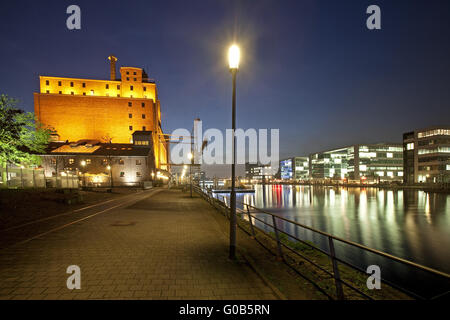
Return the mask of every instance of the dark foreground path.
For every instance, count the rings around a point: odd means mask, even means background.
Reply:
[[[213,209],[200,198],[191,199],[188,195],[176,190],[165,190],[136,195],[133,202],[129,197],[123,206],[118,206],[78,222],[47,233],[35,239],[0,250],[0,299],[276,299],[275,295],[243,261],[228,261],[228,242],[222,226],[214,217]],[[66,285],[67,277],[66,270],[71,264],[81,267],[81,290],[69,290]]]

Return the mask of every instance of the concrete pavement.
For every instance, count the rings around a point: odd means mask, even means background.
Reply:
[[[205,202],[199,198],[190,199],[189,195],[178,190],[162,189],[126,197],[128,202],[110,209],[99,208],[98,213],[83,216],[83,220],[50,228],[40,227],[46,230],[42,236],[26,241],[21,238],[22,243],[0,250],[0,299],[273,299],[277,299],[271,289],[242,261],[228,261],[228,242],[219,221],[213,217],[217,213]],[[66,270],[69,265],[78,265],[81,269],[81,290],[69,290],[66,285],[67,277]],[[20,230],[14,232],[19,239]]]

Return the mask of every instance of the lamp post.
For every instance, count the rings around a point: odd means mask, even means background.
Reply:
[[[191,153],[188,154],[188,159],[190,160],[189,171],[189,175],[190,191],[190,196],[192,199],[192,173],[191,171],[193,159],[193,154]]]
[[[86,189],[86,184],[85,171],[86,161],[82,160],[84,161],[81,161],[81,165],[83,168],[83,184]]]
[[[113,180],[112,173],[112,169],[111,165],[108,165],[107,168],[108,172],[109,170],[110,180],[110,187],[112,190],[113,186]]]
[[[235,139],[236,121],[236,77],[238,70],[239,66],[240,54],[240,48],[236,45],[232,45],[229,49],[228,55],[229,61],[229,65],[230,71],[232,75],[232,163],[231,170],[232,168],[231,179],[230,210],[230,244],[229,259],[235,259],[236,243],[236,201],[235,178],[236,147]]]

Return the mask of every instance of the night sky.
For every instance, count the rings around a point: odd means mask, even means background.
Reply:
[[[191,128],[194,118],[201,117],[205,128],[225,129],[231,127],[231,77],[227,67],[226,55],[228,46],[234,41],[240,44],[243,58],[238,76],[237,125],[242,128],[280,128],[280,157],[301,155],[356,143],[401,142],[403,132],[433,125],[448,125],[450,121],[450,1],[384,1],[376,0],[316,1],[258,0],[236,1],[203,0],[174,1],[1,1],[0,40],[0,92],[19,99],[22,108],[33,112],[33,92],[38,92],[38,75],[109,79],[108,55],[113,54],[119,58],[118,66],[144,67],[151,78],[157,81],[162,110],[164,132],[170,133],[177,128]],[[82,14],[82,29],[74,32],[66,28],[66,8],[72,4],[80,5]],[[380,5],[382,14],[382,30],[369,31],[366,27],[366,8],[372,4]]]

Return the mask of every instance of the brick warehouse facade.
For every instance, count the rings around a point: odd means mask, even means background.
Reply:
[[[132,133],[136,131],[152,131],[154,161],[156,168],[167,170],[167,146],[163,138],[163,133],[161,125],[161,111],[155,82],[150,80],[143,69],[131,67],[120,67],[121,79],[116,79],[115,63],[117,59],[110,55],[111,67],[111,75],[110,80],[102,80],[40,76],[40,93],[34,93],[34,108],[37,119],[44,125],[55,129],[57,135],[56,140],[73,142],[84,139],[98,140],[103,143],[117,143],[122,144],[133,143]]]

